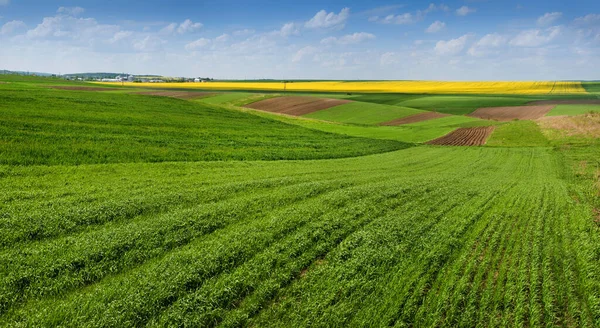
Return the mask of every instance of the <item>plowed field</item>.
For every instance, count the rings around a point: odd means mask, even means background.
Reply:
[[[553,109],[556,105],[540,105],[538,106],[523,106],[501,107],[496,107],[480,108],[468,115],[474,117],[491,120],[504,121],[510,121],[515,119],[526,120],[531,120],[540,118],[544,116]]]
[[[214,93],[199,92],[189,91],[153,91],[149,92],[140,92],[135,94],[157,96],[176,98],[181,99],[190,99],[201,98],[211,96],[216,94]]]
[[[494,126],[490,126],[486,127],[460,128],[452,132],[447,135],[437,139],[428,142],[428,144],[437,145],[460,146],[477,146],[484,145],[491,134],[495,128]]]
[[[246,105],[245,107],[265,111],[290,115],[299,116],[344,104],[350,103],[352,101],[340,99],[326,99],[310,97],[303,97],[291,96],[289,97],[282,97],[267,99]]]
[[[379,125],[392,126],[414,123],[444,117],[449,116],[448,114],[444,114],[436,112],[425,112],[427,113],[422,113],[405,117],[382,123]]]

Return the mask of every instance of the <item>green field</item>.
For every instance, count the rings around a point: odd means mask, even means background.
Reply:
[[[600,112],[600,105],[558,105],[547,114],[547,116],[573,115],[578,115],[585,114],[591,112]]]
[[[379,103],[391,105],[402,106],[425,110],[434,111],[455,115],[463,115],[468,114],[479,108],[484,107],[519,106],[538,99],[538,98],[530,96],[459,96],[431,95],[366,95],[352,98],[352,100]]]
[[[354,102],[311,113],[304,116],[311,118],[336,122],[347,123],[362,124],[371,125],[386,122],[399,118],[417,114],[423,112],[412,108],[360,102]]]
[[[600,142],[588,136],[564,135],[528,121],[500,123],[461,116],[453,116],[396,127],[341,123],[271,114],[238,107],[247,101],[271,95],[232,93],[192,101],[109,92],[66,91],[43,88],[48,80],[0,78],[0,102],[0,327],[207,327],[220,326],[265,327],[345,327],[366,326],[427,327],[600,327]],[[485,147],[447,147],[416,144],[441,136],[457,128],[493,124],[498,126]],[[446,108],[466,108],[481,100],[465,97],[461,106],[454,96]]]

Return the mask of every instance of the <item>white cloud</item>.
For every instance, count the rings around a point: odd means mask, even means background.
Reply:
[[[85,9],[81,7],[59,7],[59,10],[58,8],[57,13],[62,14],[73,16],[78,16],[84,13]]]
[[[251,29],[243,29],[241,30],[237,30],[232,33],[235,36],[246,36],[251,35],[255,33],[255,30]]]
[[[400,25],[411,24],[421,20],[421,17],[410,13],[403,13],[405,14],[395,15],[389,15],[379,21],[382,23],[387,24],[396,24]]]
[[[376,38],[374,34],[363,32],[346,35],[339,38],[333,37],[329,37],[321,40],[321,44],[331,45],[335,44],[342,45],[358,44],[366,41],[371,40]]]
[[[588,14],[588,15],[581,17],[575,19],[575,23],[580,24],[590,25],[591,24],[600,23],[600,14]]]
[[[467,16],[468,14],[475,13],[476,11],[476,9],[468,7],[469,6],[463,6],[456,10],[456,14],[460,16]]]
[[[177,30],[178,34],[183,34],[191,32],[195,32],[203,27],[203,23],[195,23],[190,20],[191,19],[186,19],[185,21],[180,24]]]
[[[54,38],[65,38],[76,39],[83,42],[89,42],[94,39],[102,37],[111,38],[121,27],[114,25],[107,25],[99,24],[94,18],[77,18],[72,16],[58,15],[53,17],[45,17],[35,28],[28,31],[26,36],[31,39]]]
[[[0,0],[0,6],[5,6],[9,4],[10,4],[10,0]]]
[[[279,36],[285,38],[286,38],[293,35],[298,35],[300,34],[300,30],[297,24],[295,23],[287,23],[283,25],[281,29],[277,30],[271,32],[270,35]]]
[[[423,11],[426,14],[432,12],[439,11],[437,10],[446,12],[450,11],[450,9],[447,5],[443,4],[438,5],[431,3],[428,8]]]
[[[441,40],[437,42],[435,48],[434,47],[435,52],[439,55],[455,55],[461,52],[465,47],[468,40],[472,35],[468,34],[455,39],[453,39],[446,41]]]
[[[350,13],[350,8],[343,8],[338,15],[333,12],[328,13],[324,10],[319,11],[315,16],[305,23],[305,27],[310,29],[323,28],[331,28],[340,29],[344,27]]]
[[[130,38],[133,34],[133,32],[131,31],[119,31],[114,34],[114,35],[109,41],[109,43],[114,43]]]
[[[436,21],[430,25],[425,31],[425,32],[430,33],[436,33],[441,31],[446,27],[446,23],[440,21]]]
[[[187,44],[185,47],[186,50],[194,50],[206,47],[207,46],[211,43],[211,40],[205,38],[201,38],[199,39],[194,41]]]
[[[8,22],[1,27],[0,30],[0,35],[6,35],[10,34],[19,29],[25,28],[26,24],[22,21],[13,20],[13,21]]]
[[[539,29],[535,29],[527,30],[521,32],[510,41],[510,45],[520,47],[537,47],[548,43],[560,35],[561,31],[561,27],[552,27],[544,31]]]
[[[146,36],[146,37],[142,39],[135,42],[134,41],[133,47],[137,50],[143,52],[151,52],[156,51],[162,48],[163,45],[167,43],[166,41],[159,38],[155,36]]]
[[[222,43],[226,42],[230,40],[230,36],[227,34],[223,34],[215,38],[215,42],[218,42]]]
[[[306,46],[297,51],[292,58],[292,62],[295,63],[302,61],[302,59],[306,57],[314,54],[318,52],[318,49],[312,46]]]
[[[166,26],[162,29],[160,31],[161,34],[173,34],[176,30],[178,26],[178,24],[176,23],[172,23]]]
[[[547,13],[537,19],[537,24],[540,26],[547,26],[552,24],[556,21],[560,19],[562,16],[562,12],[553,12],[551,13]]]
[[[159,33],[168,35],[177,33],[179,34],[183,34],[195,32],[203,27],[203,23],[195,23],[189,19],[186,20],[179,24],[175,23],[171,23],[166,26],[162,29],[161,29]]]
[[[491,34],[487,34],[478,41],[468,50],[468,54],[475,57],[487,55],[491,53],[491,49],[495,49],[500,47],[506,45],[508,41],[508,38],[502,35],[495,33]]]

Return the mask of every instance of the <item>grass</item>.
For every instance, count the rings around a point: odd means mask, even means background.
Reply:
[[[310,118],[345,123],[358,124],[373,125],[416,114],[423,112],[410,108],[361,102],[350,103],[314,112],[304,116]]]
[[[507,321],[517,325],[526,323],[567,322],[592,326],[595,300],[578,297],[580,288],[591,294],[599,288],[594,277],[600,270],[588,253],[600,244],[600,235],[593,229],[587,206],[570,201],[567,182],[561,179],[560,163],[551,150],[529,149],[419,147],[391,153],[350,159],[303,162],[243,162],[128,164],[39,167],[13,167],[4,171],[2,180],[4,224],[0,257],[2,267],[0,320],[26,326],[83,326],[88,325],[151,326],[204,325],[304,326],[312,322],[334,326],[409,324],[419,325],[474,326]]]
[[[198,101],[203,103],[210,104],[220,104],[229,103],[242,100],[254,96],[254,94],[250,93],[222,93],[217,95],[199,99]]]
[[[424,140],[457,127],[499,123],[457,116],[416,123],[405,127],[359,126],[238,109],[235,104],[250,98],[233,98],[218,106],[192,101],[114,93],[73,92],[35,88],[29,81],[0,85],[1,158],[19,158],[18,163],[0,164],[0,327],[74,327],[267,326],[290,327],[316,326],[513,327],[596,327],[600,325],[600,197],[600,141],[586,135],[567,135],[544,125],[541,131],[533,122],[515,121],[499,125],[489,142],[495,147],[445,147],[421,145],[392,151],[381,145],[408,145],[379,139]],[[222,160],[208,162],[206,157],[171,157],[183,148],[222,150]],[[296,154],[315,159],[270,161],[266,154]],[[577,126],[588,127],[598,115],[575,116]],[[72,150],[85,140],[90,150],[85,156]],[[41,141],[39,153],[20,151]],[[259,160],[230,160],[251,153]],[[50,165],[21,165],[42,162],[48,157],[56,160]],[[355,153],[366,156],[321,159]],[[309,143],[321,147],[308,151],[302,145]],[[348,134],[368,136],[375,139],[349,138]],[[152,152],[156,143],[166,151]],[[57,149],[64,149],[64,157],[56,157]]]
[[[583,86],[588,93],[597,94],[595,95],[600,95],[600,82],[596,82],[586,82],[582,83]]]
[[[600,112],[600,105],[558,105],[547,114],[547,116],[573,115],[578,115],[585,114],[591,112]]]
[[[353,138],[308,129],[244,113],[176,99],[115,93],[89,92],[78,92],[23,86],[13,83],[0,85],[0,164],[23,165],[44,164],[48,165],[65,164],[215,160],[288,159],[301,159],[347,157],[400,149],[407,146],[398,142]]]
[[[550,146],[549,142],[545,136],[542,133],[539,126],[534,121],[513,121],[515,122],[506,123],[498,126],[490,137],[487,142],[487,146],[506,147],[545,147]]]
[[[464,115],[472,112],[479,108],[486,107],[517,106],[526,104],[536,98],[528,97],[510,97],[470,96],[426,96],[422,97],[406,100],[396,104],[396,105],[428,110],[434,110],[443,113],[455,115]]]

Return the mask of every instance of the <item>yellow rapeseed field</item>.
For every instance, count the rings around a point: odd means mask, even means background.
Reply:
[[[141,87],[216,90],[245,90],[268,91],[295,91],[318,92],[344,92],[367,93],[404,93],[427,94],[537,94],[576,94],[587,93],[580,82],[556,82],[552,81],[540,82],[454,82],[428,81],[334,81],[304,82],[298,81],[285,83],[281,82],[211,82],[189,83],[125,83],[125,85]],[[103,83],[108,84],[122,85],[120,83]]]

